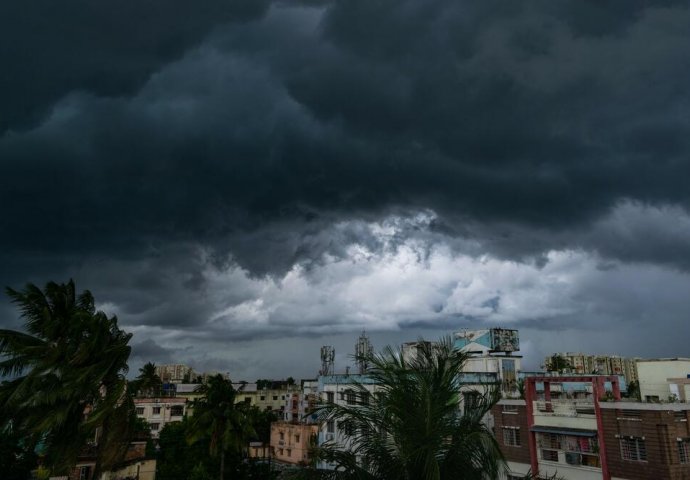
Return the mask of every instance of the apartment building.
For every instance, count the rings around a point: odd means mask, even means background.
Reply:
[[[637,357],[631,358],[627,358],[616,355],[595,355],[572,352],[564,352],[560,353],[555,353],[545,358],[544,363],[545,368],[549,369],[553,356],[559,356],[568,362],[569,367],[565,370],[569,373],[584,375],[592,374],[609,375],[620,375],[624,376],[627,383],[638,381],[638,376],[636,363],[642,359]]]
[[[614,376],[589,375],[589,376],[532,377],[526,378],[526,400],[503,399],[492,410],[495,434],[510,469],[507,480],[522,478],[530,471],[543,476],[554,475],[572,480],[616,480],[659,479],[678,480],[690,478],[690,431],[688,427],[690,405],[678,403],[660,404],[623,401],[620,395],[619,377]],[[571,395],[567,388],[562,389],[560,395],[554,395],[551,383],[564,386],[570,383],[589,383],[589,395]]]
[[[155,370],[156,374],[159,376],[163,383],[188,383],[192,381],[195,374],[192,368],[183,364],[165,364],[163,365],[156,365]]]
[[[688,385],[690,376],[690,359],[684,358],[663,358],[659,359],[643,360],[637,362],[637,366],[639,378],[640,394],[642,401],[651,402],[665,402],[679,400],[686,401],[690,400],[690,385]]]
[[[167,423],[182,421],[185,415],[188,411],[188,406],[185,398],[172,397],[166,398],[138,398],[134,399],[137,417],[144,419],[149,424],[152,438],[158,438],[160,432]]]
[[[271,423],[271,430],[270,445],[273,457],[277,461],[292,464],[298,464],[305,465],[309,464],[311,460],[310,455],[311,448],[315,443],[318,432],[318,426],[314,424],[307,424],[281,421]]]
[[[341,405],[355,405],[361,402],[367,402],[370,397],[378,393],[378,387],[372,379],[362,374],[333,374],[318,377],[318,389],[321,401]],[[343,426],[333,420],[319,424],[317,442],[319,446],[325,443],[334,444],[341,448],[346,449],[350,448],[350,439],[344,434]],[[317,468],[330,469],[334,466],[320,461]],[[357,385],[362,385],[368,394],[362,396]]]
[[[261,410],[273,411],[279,414],[282,419],[287,403],[291,398],[293,393],[298,392],[298,387],[295,385],[286,386],[274,389],[272,388],[258,389],[256,383],[246,383],[233,383],[233,387],[237,390],[236,397],[236,402],[239,403],[243,402],[251,406],[255,406]]]

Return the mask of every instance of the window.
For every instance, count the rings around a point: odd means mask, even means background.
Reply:
[[[153,407],[153,415],[160,415],[161,409],[161,407]]]
[[[541,449],[542,455],[542,459],[547,461],[551,461],[558,462],[558,451],[554,450]]]
[[[272,397],[274,401],[278,399],[278,397],[279,396],[275,395]]]
[[[464,404],[464,412],[466,413],[475,409],[476,409],[479,403],[479,396],[480,396],[479,392],[473,391],[469,392],[463,392]]]
[[[150,426],[151,431],[158,431],[160,427],[160,424],[158,423],[151,423]]]
[[[647,459],[645,441],[643,437],[629,437],[620,439],[621,453],[623,459],[634,461],[646,461]]]
[[[284,453],[284,451],[281,447],[279,450],[279,455],[281,455],[281,457]]]
[[[511,446],[520,446],[520,432],[519,428],[503,427],[503,441],[504,445]]]
[[[335,431],[335,424],[334,420],[329,420],[327,423],[327,432],[330,433],[334,433]]]
[[[176,405],[171,407],[171,416],[183,416],[184,412],[184,407],[180,405]]]
[[[284,440],[284,432],[279,432],[280,440]]]
[[[680,463],[685,464],[690,463],[690,458],[688,450],[688,445],[690,442],[690,438],[683,439],[678,439],[677,442],[678,451]]]
[[[136,414],[139,415],[144,415],[145,409],[144,407],[136,407]]]
[[[361,403],[364,405],[368,405],[370,401],[370,394],[367,392],[363,392],[361,395]]]
[[[283,400],[285,400],[285,395],[282,395],[281,398]]]
[[[329,403],[333,403],[334,401],[334,392],[326,392],[327,398],[327,402]]]
[[[261,397],[260,395],[260,400],[263,401],[265,400],[265,396],[263,394]]]
[[[348,405],[355,405],[356,403],[356,395],[354,391],[350,390],[349,389],[346,393],[346,400]]]
[[[300,441],[300,436],[301,435],[297,434],[295,436],[295,443],[299,443]]]
[[[517,413],[518,409],[518,406],[516,405],[510,405],[504,404],[503,407],[502,412],[505,413]]]
[[[287,449],[287,456],[290,457],[291,457],[291,449]]]
[[[84,466],[80,468],[79,475],[79,480],[88,480],[90,476],[91,471],[90,473],[91,467],[89,466]]]

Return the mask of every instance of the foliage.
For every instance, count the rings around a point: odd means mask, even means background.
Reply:
[[[97,468],[108,468],[122,458],[127,448],[125,439],[129,437],[135,416],[132,402],[128,395],[125,377],[130,350],[128,343],[131,336],[118,328],[116,317],[107,317],[105,313],[96,310],[93,295],[87,290],[77,296],[74,281],[63,284],[49,282],[43,290],[29,283],[22,292],[8,288],[7,292],[11,299],[20,309],[27,333],[9,330],[0,330],[0,375],[12,378],[0,385],[0,426],[7,426],[11,420],[23,437],[33,438],[39,436],[45,448],[45,463],[55,473],[66,472],[74,465],[84,446],[95,438],[96,430],[100,429],[101,435],[93,450],[98,460]]]
[[[2,478],[6,480],[24,480],[30,476],[31,470],[35,468],[37,461],[37,456],[34,452],[35,447],[35,443],[26,438],[21,438],[12,427],[9,425],[0,432],[0,472],[2,472]]]
[[[635,381],[632,381],[628,383],[627,388],[626,397],[638,400],[642,399],[641,398],[639,382]]]
[[[160,396],[162,388],[162,381],[156,372],[156,368],[154,363],[148,362],[139,369],[139,374],[135,380],[131,384],[133,390],[137,396],[151,397]]]
[[[250,440],[256,440],[265,443],[270,443],[270,435],[271,423],[279,420],[278,416],[271,410],[261,410],[257,407],[253,405],[247,412],[248,417],[250,422],[253,426],[255,433]]]
[[[554,354],[548,359],[546,367],[547,371],[554,372],[561,372],[570,368],[570,364],[568,360],[562,356],[558,354]]]
[[[492,433],[483,421],[485,415],[499,399],[498,389],[491,388],[486,394],[476,393],[474,404],[462,410],[459,380],[467,355],[454,349],[450,338],[445,338],[437,344],[421,347],[416,358],[407,361],[400,352],[389,347],[380,354],[367,356],[371,366],[366,375],[377,385],[380,392],[370,398],[364,385],[355,384],[358,401],[356,405],[324,404],[319,409],[321,421],[337,421],[351,446],[343,449],[332,443],[322,447],[317,451],[320,458],[337,466],[338,472],[327,474],[334,478],[411,480],[416,479],[474,479],[497,478],[505,469],[505,463],[498,445]]]
[[[236,391],[229,380],[224,379],[222,375],[216,375],[209,378],[208,382],[198,387],[197,391],[203,395],[194,401],[194,414],[190,420],[187,432],[187,439],[190,444],[206,438],[209,442],[209,452],[211,456],[220,458],[220,479],[224,479],[226,452],[239,457],[246,449],[249,441],[256,433],[249,418],[248,406],[244,403],[235,404]]]
[[[211,475],[216,476],[218,471],[217,462],[210,457],[208,440],[202,439],[190,446],[186,440],[189,423],[189,419],[185,418],[180,422],[167,423],[160,433],[158,445],[157,466],[159,478],[170,480],[186,480],[191,476],[193,469],[202,463],[206,471]]]

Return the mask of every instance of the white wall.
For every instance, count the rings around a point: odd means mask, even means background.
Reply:
[[[690,372],[690,359],[677,359],[673,360],[638,361],[637,366],[640,388],[641,398],[643,402],[649,396],[656,396],[661,401],[668,401],[671,392],[669,386],[668,378],[685,378]]]

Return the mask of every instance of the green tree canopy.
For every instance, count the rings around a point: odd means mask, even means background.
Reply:
[[[256,434],[248,416],[248,408],[244,403],[235,404],[236,391],[229,380],[224,379],[220,374],[209,378],[208,382],[197,389],[203,396],[194,401],[194,413],[190,420],[190,424],[187,433],[188,442],[193,443],[206,438],[209,442],[209,451],[212,456],[220,458],[220,479],[223,480],[225,472],[225,453],[240,454],[247,448],[250,438]]]
[[[49,282],[43,290],[31,283],[20,291],[8,288],[6,293],[19,308],[26,332],[0,329],[0,375],[11,378],[0,386],[0,428],[10,425],[24,437],[40,439],[45,455],[45,463],[56,472],[65,472],[75,465],[78,456],[88,444],[97,458],[97,469],[108,468],[121,459],[127,448],[127,442],[136,418],[125,378],[130,350],[128,343],[131,336],[118,328],[117,319],[95,309],[94,299],[89,290],[77,295],[74,281],[63,284]]]
[[[356,405],[325,404],[320,409],[321,421],[337,421],[351,445],[343,449],[340,445],[327,443],[317,453],[322,459],[335,465],[339,472],[335,475],[341,478],[406,480],[477,479],[497,478],[505,468],[503,457],[494,436],[484,422],[484,416],[499,398],[498,389],[490,388],[488,393],[477,392],[470,407],[461,409],[460,381],[463,365],[468,357],[454,349],[450,338],[445,338],[437,344],[423,346],[414,360],[406,360],[400,351],[389,347],[380,354],[372,354],[369,359],[370,368],[366,374],[377,386],[378,392],[370,397],[364,385],[355,384],[358,399]]]

